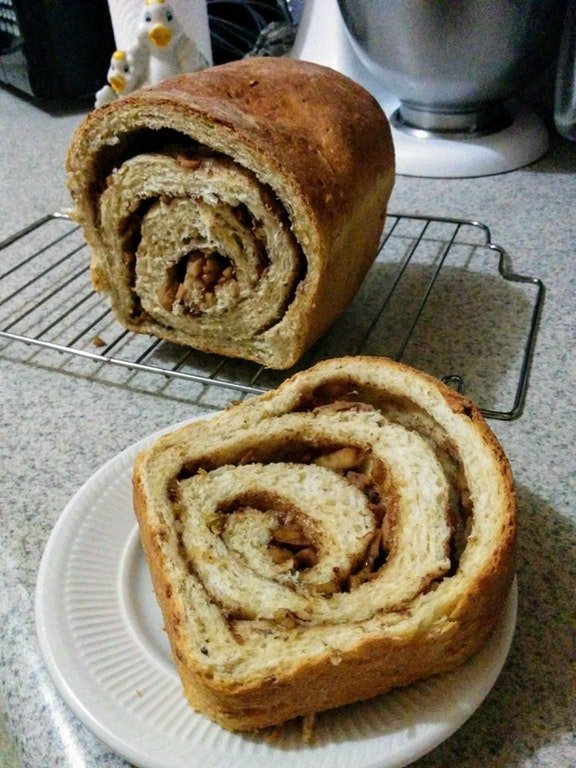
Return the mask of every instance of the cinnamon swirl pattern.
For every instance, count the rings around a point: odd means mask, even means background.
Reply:
[[[499,619],[514,573],[515,507],[513,483],[506,456],[475,406],[431,377],[386,359],[363,357],[326,361],[287,380],[276,390],[233,407],[205,422],[195,422],[162,438],[138,456],[134,470],[134,503],[145,553],[183,687],[192,707],[229,729],[251,730],[370,697],[460,665],[482,646]]]
[[[68,183],[74,202],[74,217],[81,223],[92,254],[92,280],[96,289],[108,294],[116,316],[125,327],[210,352],[252,360],[272,368],[290,368],[333,321],[353,297],[376,256],[394,176],[394,156],[388,121],[375,100],[358,85],[328,68],[282,58],[252,58],[173,78],[132,94],[90,114],[72,139],[67,161]]]

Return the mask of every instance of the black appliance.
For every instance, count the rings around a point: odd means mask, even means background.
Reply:
[[[66,101],[92,97],[105,81],[111,55],[115,47],[107,0],[0,0],[0,82],[36,99]]]

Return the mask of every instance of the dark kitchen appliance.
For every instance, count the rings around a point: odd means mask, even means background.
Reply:
[[[0,82],[39,100],[66,101],[92,97],[105,80],[110,58],[115,46],[107,0],[0,0]]]

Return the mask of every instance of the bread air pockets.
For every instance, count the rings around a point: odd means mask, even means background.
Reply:
[[[354,82],[329,68],[284,58],[256,57],[176,77],[136,92],[88,115],[73,137],[67,159],[68,184],[74,203],[73,217],[81,224],[91,252],[91,277],[96,290],[108,295],[117,320],[130,330],[150,334],[203,351],[250,360],[272,368],[285,369],[295,364],[351,301],[376,256],[394,176],[394,153],[388,121],[374,98]]]
[[[285,381],[279,388],[161,438],[137,457],[134,469],[134,504],[146,557],[184,691],[192,707],[226,728],[249,731],[371,697],[460,665],[484,644],[501,616],[514,573],[515,503],[510,467],[499,444],[474,405],[431,377],[383,358],[357,357],[326,361]]]

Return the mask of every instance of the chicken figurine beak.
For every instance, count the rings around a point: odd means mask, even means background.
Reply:
[[[120,94],[124,90],[126,86],[126,79],[122,75],[118,74],[114,74],[107,79],[111,87],[116,94]]]
[[[163,48],[169,45],[173,35],[172,30],[164,24],[155,24],[148,33],[148,37],[151,42],[159,48]]]

